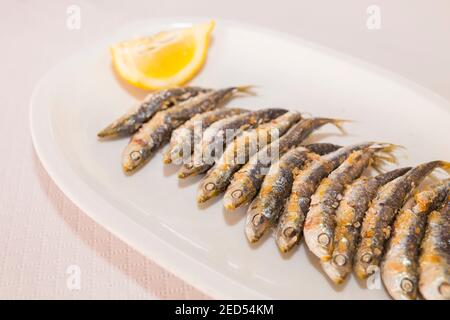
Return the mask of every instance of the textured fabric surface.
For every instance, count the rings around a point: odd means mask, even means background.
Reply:
[[[366,29],[366,9],[373,1],[366,0],[328,1],[299,1],[285,0],[274,2],[252,1],[211,1],[207,0],[177,1],[138,0],[134,1],[105,0],[93,1],[78,0],[46,1],[11,0],[3,2],[0,12],[1,65],[0,80],[0,275],[0,299],[22,298],[72,299],[77,298],[134,298],[139,299],[168,298],[209,298],[174,276],[115,237],[90,219],[65,197],[44,171],[33,150],[28,125],[29,100],[32,90],[39,79],[49,68],[78,49],[86,46],[128,22],[155,17],[196,15],[238,20],[262,25],[301,36],[391,69],[431,89],[448,98],[450,78],[450,43],[441,37],[450,27],[450,6],[448,0],[422,1],[378,1],[382,14],[382,28],[374,33]],[[71,31],[66,27],[67,9],[71,4],[81,7],[81,29]],[[70,285],[72,265],[80,271],[79,290]]]

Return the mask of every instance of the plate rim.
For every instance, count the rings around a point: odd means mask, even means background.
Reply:
[[[101,197],[97,197],[92,201],[92,188],[80,179],[69,164],[64,163],[64,157],[55,145],[43,141],[52,141],[53,133],[50,124],[50,109],[36,102],[43,89],[55,71],[69,61],[78,57],[99,46],[99,44],[92,43],[86,47],[78,50],[50,68],[38,81],[30,97],[29,124],[34,149],[42,165],[52,180],[71,202],[98,224],[160,266],[188,283],[210,297],[226,299],[235,298],[247,298],[268,299],[269,297],[243,285],[185,254],[180,250],[164,241],[149,230],[145,229]],[[406,88],[422,95],[429,100],[449,111],[450,101],[430,90],[402,76],[366,61],[290,34],[257,25],[244,23],[227,19],[214,19],[219,25],[242,28],[253,31],[279,37],[286,41],[311,48],[323,54],[337,58],[341,61],[352,64],[388,79],[392,80]],[[154,25],[161,25],[168,24],[173,26],[208,19],[204,17],[172,17],[162,18],[137,20],[126,24],[109,34],[114,35],[123,30],[132,29],[133,25],[143,24]],[[184,260],[174,264],[174,259]],[[97,42],[101,43],[109,36]]]

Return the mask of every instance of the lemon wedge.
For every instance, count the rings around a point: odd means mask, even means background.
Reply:
[[[120,77],[124,79],[133,85],[145,89],[160,89],[180,85],[191,79],[200,69],[205,61],[208,48],[210,35],[215,25],[214,20],[207,23],[194,25],[192,27],[161,32],[152,36],[138,38],[121,42],[115,45],[110,48],[114,68]]]

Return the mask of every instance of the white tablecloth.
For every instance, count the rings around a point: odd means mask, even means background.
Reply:
[[[450,2],[446,0],[425,1],[401,0],[368,1],[364,0],[326,1],[281,0],[275,1],[253,0],[242,1],[182,0],[96,1],[74,0],[52,1],[3,0],[0,16],[1,49],[0,54],[0,147],[0,298],[146,298],[208,298],[203,294],[174,276],[97,225],[66,198],[50,179],[40,164],[33,150],[28,127],[29,100],[33,87],[46,70],[79,48],[87,46],[128,22],[154,17],[187,16],[217,17],[261,25],[297,35],[369,61],[398,73],[450,99],[450,43],[447,38],[450,27]],[[67,9],[71,4],[81,8],[81,29],[69,30],[66,25]],[[367,7],[372,4],[378,5],[381,13],[381,28],[373,31],[367,28]],[[71,282],[75,274],[80,282]]]

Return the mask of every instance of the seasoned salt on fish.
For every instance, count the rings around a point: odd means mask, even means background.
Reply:
[[[234,116],[248,113],[248,110],[237,108],[221,108],[196,115],[172,132],[172,133],[169,145],[163,156],[163,162],[166,164],[172,163],[179,164],[190,157],[194,149],[195,142],[201,140],[201,134],[205,128],[207,128],[214,123],[222,119],[227,119]]]
[[[247,162],[250,157],[267,144],[283,135],[289,128],[301,119],[301,114],[297,112],[288,112],[267,123],[261,125],[255,129],[245,132],[234,140],[225,150],[222,156],[211,170],[207,174],[201,182],[198,193],[197,202],[202,203],[216,196],[225,190],[229,183],[233,174],[243,165]]]
[[[158,112],[172,107],[181,102],[186,101],[198,95],[214,91],[211,89],[196,87],[185,87],[181,88],[173,88],[151,93],[144,98],[144,100],[133,107],[124,115],[109,125],[97,134],[99,138],[111,138],[127,136],[131,135],[137,131],[142,125],[150,119]]]
[[[205,172],[213,166],[216,159],[220,157],[225,146],[244,131],[254,128],[261,124],[268,122],[289,111],[285,109],[273,108],[267,108],[236,116],[219,121],[210,126],[203,134],[202,139],[194,144],[194,153],[189,162],[183,165],[178,173],[178,177],[182,179],[190,176],[194,176]]]
[[[307,214],[303,231],[305,242],[310,251],[315,255],[323,262],[328,262],[331,256],[335,224],[335,213],[342,199],[345,187],[359,177],[367,167],[376,162],[376,158],[379,153],[391,153],[394,145],[386,144],[374,145],[352,152],[346,160],[327,177],[321,181],[316,191],[311,197],[311,203]]]
[[[428,300],[450,300],[450,196],[448,196],[442,208],[431,212],[429,216],[424,238],[421,245],[421,252],[419,260],[419,271],[420,275],[419,282],[419,290],[423,297]]]
[[[201,113],[221,107],[223,102],[240,92],[245,92],[250,88],[246,87],[229,87],[231,88],[222,89],[200,94],[192,98],[169,109],[159,112],[140,128],[138,132],[134,134],[123,153],[122,160],[122,165],[125,172],[130,173],[145,164],[155,152],[165,143],[169,141],[172,131],[181,125],[195,115]]]
[[[245,233],[249,241],[253,243],[258,241],[275,221],[282,210],[285,202],[289,195],[291,190],[294,177],[296,171],[300,170],[310,162],[319,158],[319,155],[323,155],[334,151],[340,148],[340,146],[327,143],[317,143],[304,146],[299,146],[290,150],[282,156],[279,160],[272,164],[268,173],[264,179],[258,194],[249,206],[246,218]]]
[[[355,274],[361,279],[365,279],[370,275],[378,271],[381,259],[384,253],[385,242],[391,237],[391,225],[398,211],[403,205],[410,193],[419,185],[421,181],[435,169],[440,167],[450,172],[450,163],[442,161],[433,161],[422,164],[412,169],[404,175],[392,181],[381,187],[368,209],[364,218],[361,230],[361,239],[355,256],[354,267]]]
[[[347,187],[344,193],[343,198],[336,212],[336,227],[334,232],[333,249],[330,261],[322,263],[322,267],[331,280],[336,284],[341,284],[352,270],[353,262],[353,258],[355,254],[362,222],[366,211],[371,201],[375,196],[377,191],[380,187],[398,177],[403,175],[412,168],[406,167],[390,171],[386,173],[382,173],[374,177],[361,177]]]
[[[443,202],[447,197],[450,186],[450,180],[434,185],[421,192],[419,192],[410,198],[399,212],[393,225],[393,234],[389,241],[386,252],[383,259],[381,271],[381,276],[384,284],[391,297],[397,300],[416,300],[419,277],[419,255],[420,245],[423,238],[428,214],[442,206]]]
[[[244,165],[241,169],[234,174],[232,180],[225,193],[224,198],[224,207],[228,210],[234,210],[239,207],[247,204],[252,200],[259,190],[266,174],[272,162],[285,153],[291,148],[298,145],[310,135],[314,131],[326,124],[334,124],[341,130],[342,120],[323,118],[309,118],[302,120],[291,128],[289,131],[280,138],[262,148],[261,150],[251,157],[248,163]]]
[[[293,248],[300,240],[306,215],[308,211],[310,203],[310,198],[314,193],[321,181],[343,162],[344,162],[353,151],[359,150],[375,144],[375,142],[365,142],[341,148],[321,157],[313,161],[305,168],[298,172],[294,180],[290,196],[284,209],[280,216],[276,229],[275,237],[278,248],[283,252],[286,252]]]

